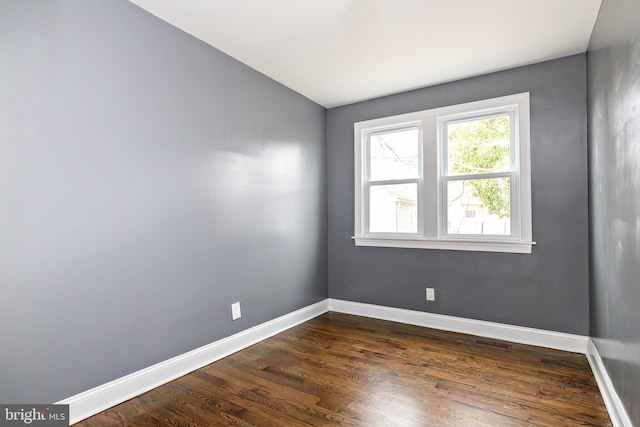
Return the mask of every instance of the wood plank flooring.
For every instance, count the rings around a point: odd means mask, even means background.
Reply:
[[[611,426],[603,401],[584,355],[529,346],[330,312],[83,421],[76,426],[215,426],[224,425],[253,426],[566,426]]]

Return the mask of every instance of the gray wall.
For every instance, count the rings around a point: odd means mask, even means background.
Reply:
[[[604,0],[592,37],[588,54],[590,202],[591,272],[591,334],[609,375],[634,424],[640,427],[640,176],[640,3],[636,0]]]
[[[123,0],[1,0],[0,9],[0,403],[53,402],[327,298],[326,191],[326,109],[314,103]],[[229,304],[240,300],[244,317],[232,323]]]
[[[586,117],[586,56],[582,54],[557,60],[386,97],[328,110],[329,287],[329,297],[347,300],[586,335],[588,331],[588,243]],[[353,123],[359,121],[527,91],[531,92],[531,141],[533,238],[537,243],[531,255],[413,249],[356,247],[351,237],[354,233],[354,158]],[[426,286],[436,287],[436,302],[425,302]]]

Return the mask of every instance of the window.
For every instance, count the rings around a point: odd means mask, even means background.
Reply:
[[[512,222],[518,215],[512,215],[512,210],[511,195],[517,195],[517,191],[511,191],[511,183],[515,180],[516,170],[513,127],[515,120],[515,111],[511,108],[505,111],[480,115],[472,114],[450,119],[441,119],[441,146],[443,155],[442,162],[442,223],[447,225],[441,231],[442,235],[474,236],[479,235],[511,236]],[[474,213],[470,216],[466,214],[470,211]]]
[[[365,148],[366,156],[365,202],[368,206],[367,229],[373,233],[391,234],[402,233],[416,234],[421,228],[418,223],[418,195],[421,190],[422,163],[420,153],[420,127],[416,125],[404,125],[400,127],[368,132],[366,136]]]
[[[357,246],[377,246],[529,253],[533,244],[531,234],[530,170],[529,149],[529,93],[509,96],[355,123],[355,241]]]

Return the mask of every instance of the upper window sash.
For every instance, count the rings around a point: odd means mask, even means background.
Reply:
[[[448,133],[447,126],[450,124],[456,124],[485,119],[497,118],[508,115],[510,124],[510,134],[509,138],[510,152],[510,170],[516,170],[519,168],[518,143],[519,138],[518,131],[518,104],[498,109],[492,109],[488,111],[463,113],[452,116],[438,116],[440,148],[442,154],[441,161],[443,166],[442,173],[445,176],[454,176],[449,172],[448,161]]]

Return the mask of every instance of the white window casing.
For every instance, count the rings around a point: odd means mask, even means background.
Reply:
[[[532,242],[531,215],[531,178],[529,124],[529,92],[506,96],[354,123],[355,173],[355,205],[354,238],[356,246],[369,246],[522,253],[531,253]],[[498,115],[510,117],[510,169],[493,173],[454,175],[447,173],[447,146],[444,139],[447,124],[491,117]],[[481,234],[449,233],[447,225],[447,182],[482,179],[504,179],[509,181],[510,200],[509,233],[497,235]],[[418,129],[418,153],[417,172],[415,176],[377,180],[370,177],[371,157],[368,151],[371,146],[371,138],[393,132],[401,132],[406,129]],[[370,222],[372,215],[369,197],[372,187],[381,186],[391,187],[403,184],[414,184],[417,188],[417,205],[414,210],[416,225],[411,231],[373,231]],[[412,222],[407,219],[411,213],[404,204],[401,209],[404,226]]]

